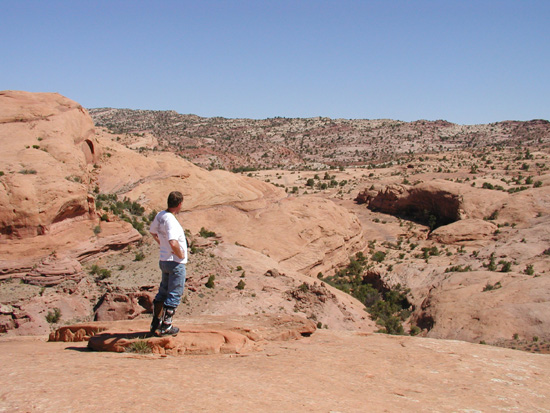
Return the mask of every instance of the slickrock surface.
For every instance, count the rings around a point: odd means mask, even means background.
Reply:
[[[548,412],[550,393],[550,357],[471,343],[424,338],[361,334],[319,329],[309,337],[298,340],[267,342],[263,350],[242,355],[221,354],[177,357],[148,354],[89,352],[84,343],[45,342],[44,338],[0,338],[0,364],[3,372],[0,376],[0,411],[155,411],[169,405],[172,410],[186,411],[261,412],[377,412],[416,411],[420,412],[501,411]]]

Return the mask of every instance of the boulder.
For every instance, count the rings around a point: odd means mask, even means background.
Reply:
[[[97,321],[109,321],[133,319],[144,313],[151,313],[153,309],[153,300],[156,293],[149,291],[135,291],[137,292],[123,293],[110,292],[105,294],[100,300],[95,311],[95,315],[94,319]]]
[[[483,244],[483,241],[491,240],[493,237],[495,232],[498,228],[497,225],[487,221],[478,219],[465,219],[437,228],[431,233],[429,238],[444,244],[455,244],[476,245]]]

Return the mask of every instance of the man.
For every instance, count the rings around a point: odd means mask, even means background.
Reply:
[[[150,232],[160,246],[160,255],[159,266],[162,273],[162,277],[158,292],[154,300],[154,312],[150,330],[152,334],[159,336],[171,335],[176,336],[180,329],[173,325],[172,321],[176,308],[180,304],[186,277],[186,264],[188,259],[186,238],[182,227],[176,218],[182,207],[183,196],[179,191],[174,191],[169,194],[167,202],[167,209],[158,213],[150,226]]]

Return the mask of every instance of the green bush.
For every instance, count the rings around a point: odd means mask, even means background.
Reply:
[[[502,272],[510,272],[512,269],[512,263],[507,261],[501,261],[500,263],[502,264],[501,271]]]
[[[376,262],[378,263],[383,262],[386,256],[386,253],[382,251],[377,251],[372,254],[371,259]]]
[[[204,238],[215,237],[216,235],[216,233],[215,232],[206,230],[204,227],[201,227],[200,232],[199,230],[199,235]]]
[[[53,311],[49,311],[47,315],[46,316],[46,321],[51,324],[55,324],[56,323],[60,320],[61,316],[61,312],[59,308],[54,308]]]
[[[206,282],[205,286],[208,288],[214,288],[215,286],[215,275],[210,275],[207,282]]]
[[[19,171],[20,174],[37,174],[37,171],[33,169],[24,169]]]
[[[241,278],[238,283],[236,287],[235,288],[239,290],[243,290],[244,289],[246,284],[245,283]]]
[[[502,286],[500,282],[498,282],[494,284],[487,283],[482,292],[489,291],[501,288]]]
[[[145,259],[145,254],[143,252],[139,251],[135,253],[134,261],[141,261]]]
[[[97,277],[101,280],[103,280],[107,278],[111,277],[112,274],[110,270],[106,269],[101,269],[99,272],[99,277]]]

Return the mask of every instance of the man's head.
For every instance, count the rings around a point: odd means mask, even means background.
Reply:
[[[179,206],[183,201],[183,196],[181,192],[177,191],[174,191],[169,194],[167,202],[168,208],[175,208]]]

